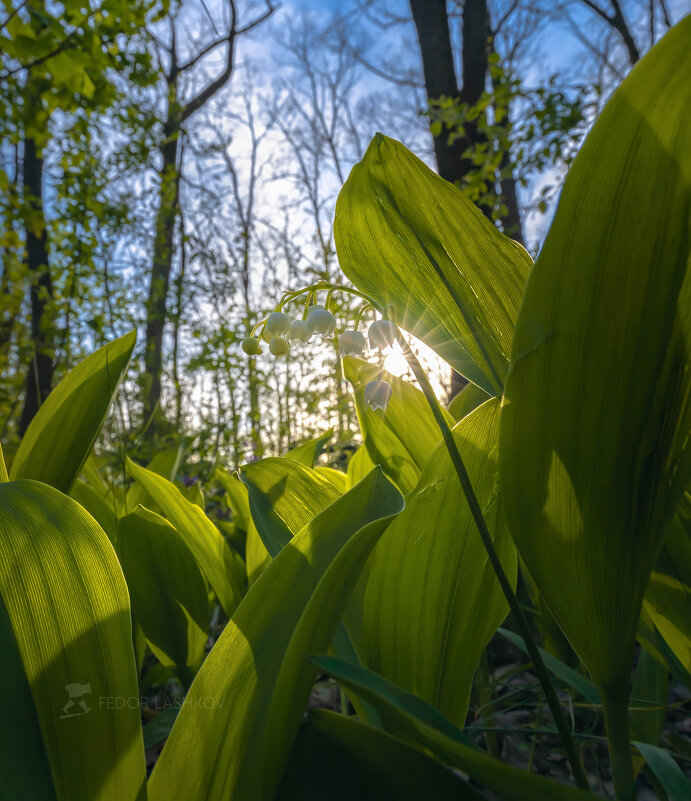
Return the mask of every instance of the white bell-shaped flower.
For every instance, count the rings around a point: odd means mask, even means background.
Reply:
[[[366,346],[366,340],[364,335],[360,332],[356,330],[345,330],[339,337],[339,353],[343,356],[349,355],[354,356],[361,356]]]
[[[307,320],[295,320],[291,322],[288,333],[288,340],[292,343],[296,342],[307,343],[314,332]]]
[[[272,355],[277,356],[281,356],[286,355],[289,351],[289,343],[285,338],[281,336],[273,337],[269,344],[269,349]]]
[[[268,317],[266,322],[265,329],[266,332],[269,337],[283,337],[288,333],[291,322],[289,316],[282,312],[272,312]]]
[[[382,380],[369,381],[365,387],[364,392],[365,401],[372,410],[380,409],[385,411],[391,397],[392,389],[391,385],[387,382]]]
[[[314,332],[322,335],[326,337],[332,335],[336,327],[337,322],[335,316],[330,312],[322,307],[312,307],[308,315],[307,322]]]
[[[389,346],[392,346],[396,340],[396,326],[392,321],[383,319],[374,322],[370,325],[368,333],[370,347],[382,350]]]
[[[243,339],[241,345],[242,349],[246,354],[250,355],[254,355],[261,354],[262,350],[258,339],[254,337],[247,337]]]

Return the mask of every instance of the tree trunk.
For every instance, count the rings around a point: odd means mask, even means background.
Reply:
[[[149,436],[153,436],[160,427],[161,413],[159,408],[161,393],[163,335],[167,314],[167,301],[173,257],[174,235],[178,203],[179,180],[178,149],[180,125],[175,113],[175,100],[171,97],[171,103],[164,129],[164,140],[160,149],[162,160],[159,197],[160,201],[156,222],[154,252],[149,292],[146,304],[145,371],[142,381],[142,395],[145,424],[149,424],[147,431]]]
[[[456,77],[446,6],[446,0],[410,0],[410,5],[418,36],[427,96],[428,100],[436,100],[443,96],[454,98],[460,94]],[[467,146],[460,138],[450,145],[447,133],[443,131],[434,138],[434,150],[439,174],[448,181],[455,182],[461,180],[467,172],[462,155]]]
[[[452,98],[459,96],[458,83],[456,77],[446,5],[446,0],[409,0],[418,35],[428,102],[444,96]],[[461,101],[473,106],[478,102],[484,90],[488,67],[489,17],[486,0],[465,0],[463,11],[462,61],[463,73],[463,87],[460,93]],[[433,139],[438,171],[443,178],[451,182],[460,182],[473,168],[472,160],[463,157],[464,151],[477,145],[481,140],[481,135],[473,123],[466,123],[466,134],[449,145],[447,132],[443,131]],[[468,383],[466,379],[452,370],[450,396],[454,396]],[[489,209],[482,208],[483,212],[489,216]]]
[[[54,369],[54,359],[52,321],[47,309],[53,298],[53,291],[48,261],[46,228],[42,201],[43,163],[42,155],[33,138],[26,138],[24,142],[23,169],[24,211],[24,221],[26,236],[26,265],[30,282],[31,338],[32,351],[28,366],[24,404],[20,420],[19,432],[22,436],[50,391]]]

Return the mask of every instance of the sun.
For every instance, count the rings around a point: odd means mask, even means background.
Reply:
[[[392,375],[399,377],[405,374],[408,370],[408,365],[405,358],[402,353],[398,348],[392,348],[384,360],[384,369]]]

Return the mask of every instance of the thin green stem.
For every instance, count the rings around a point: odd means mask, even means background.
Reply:
[[[629,740],[629,726],[628,699],[626,693],[609,691],[601,686],[601,691],[608,743],[609,743],[610,761],[615,792],[615,796],[618,801],[635,801],[636,797],[635,778],[633,770]]]
[[[399,342],[405,357],[423,392],[442,435],[488,557],[525,643],[537,677],[542,687],[560,736],[577,785],[583,789],[589,790],[589,784],[570,729],[557,695],[526,618],[494,547],[491,536],[452,432],[442,411],[425,371],[399,329],[397,329]]]

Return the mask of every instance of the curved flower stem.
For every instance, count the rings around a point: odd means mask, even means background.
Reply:
[[[397,326],[398,340],[404,355],[424,394],[442,435],[488,557],[525,643],[539,681],[544,692],[558,730],[577,785],[586,790],[590,790],[587,778],[565,715],[539,650],[533,638],[529,625],[495,549],[484,517],[450,427],[442,412],[433,389],[421,364],[400,331]]]

